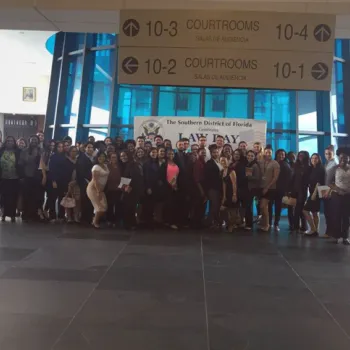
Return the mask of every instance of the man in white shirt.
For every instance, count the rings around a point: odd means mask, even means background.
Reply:
[[[225,140],[224,142],[224,137],[220,135],[217,135],[216,140],[216,145],[220,155],[221,155],[223,148],[224,144]]]
[[[200,136],[198,141],[199,147],[200,148],[204,148],[206,152],[205,160],[206,162],[211,159],[210,151],[209,150],[207,146],[206,147],[207,140],[206,136]]]

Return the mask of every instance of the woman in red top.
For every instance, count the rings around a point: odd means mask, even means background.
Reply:
[[[170,226],[173,229],[178,229],[179,215],[181,204],[179,201],[178,183],[179,171],[180,173],[179,167],[175,164],[174,159],[175,154],[173,150],[168,150],[166,154],[167,158],[165,162],[162,167],[162,172],[163,180],[166,185],[166,192],[164,208],[164,220],[165,224]]]

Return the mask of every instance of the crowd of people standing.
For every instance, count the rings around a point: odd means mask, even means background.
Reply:
[[[350,184],[349,149],[337,149],[338,163],[332,146],[326,147],[324,165],[321,155],[301,151],[297,154],[280,149],[274,152],[268,144],[264,149],[259,141],[249,150],[246,141],[241,141],[236,149],[225,143],[224,137],[217,135],[215,144],[209,145],[205,136],[200,137],[197,144],[191,144],[185,137],[174,145],[157,134],[152,142],[141,136],[135,140],[109,137],[102,141],[96,141],[92,136],[84,143],[78,142],[73,146],[70,136],[61,141],[45,141],[43,133],[38,133],[27,140],[7,137],[0,150],[1,202],[2,222],[8,217],[13,223],[19,215],[24,222],[35,221],[66,222],[92,225],[98,229],[102,220],[112,227],[122,226],[128,229],[135,229],[139,226],[154,228],[166,226],[176,230],[187,227],[198,229],[206,227],[216,230],[225,227],[229,233],[237,229],[252,230],[256,224],[262,232],[280,231],[280,222],[283,206],[287,207],[290,232],[298,232],[310,237],[319,237],[319,216],[322,201],[327,229],[324,237],[342,238],[344,244],[348,244]],[[320,186],[328,186],[320,195]],[[257,212],[256,220],[253,214],[255,207]]]

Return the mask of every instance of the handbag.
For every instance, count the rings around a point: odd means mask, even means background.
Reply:
[[[282,203],[287,206],[290,206],[295,207],[297,203],[297,202],[296,198],[295,198],[288,196],[284,196],[282,199]]]
[[[74,198],[73,197],[69,197],[67,194],[61,201],[61,206],[67,209],[70,209],[75,207],[76,206],[76,202]]]

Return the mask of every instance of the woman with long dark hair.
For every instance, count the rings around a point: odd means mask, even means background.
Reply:
[[[289,185],[292,175],[292,170],[286,159],[286,152],[283,148],[276,151],[275,157],[275,161],[277,161],[280,167],[280,171],[279,176],[277,180],[275,197],[269,201],[269,223],[272,227],[273,209],[274,205],[274,229],[276,232],[280,232],[279,224],[281,216],[282,208],[282,201],[283,197],[287,194]],[[289,224],[292,225],[292,220],[293,219],[289,218]]]
[[[257,160],[255,151],[251,150],[247,152],[247,163],[245,171],[245,175],[248,181],[248,195],[246,204],[246,208],[245,219],[246,219],[245,230],[249,231],[252,230],[253,224],[253,206],[255,198],[259,198],[261,190],[261,182],[262,182],[260,166]]]
[[[116,153],[110,153],[108,160],[108,165],[109,173],[105,190],[107,202],[107,221],[110,226],[117,226],[121,218],[121,196],[122,192],[119,187],[121,179],[121,170],[119,165],[118,156]]]
[[[43,213],[46,219],[50,219],[49,207],[48,198],[50,197],[50,193],[53,191],[51,178],[50,167],[50,162],[51,158],[55,152],[56,144],[55,140],[51,140],[46,144],[44,144],[44,147],[43,152],[41,158],[41,164],[44,168],[45,166],[46,175],[47,179],[45,188],[46,196],[46,200]],[[44,197],[43,200],[45,199]]]
[[[306,236],[313,237],[318,236],[319,226],[319,219],[320,203],[321,201],[318,195],[318,186],[324,185],[325,181],[325,172],[320,155],[314,152],[311,157],[311,169],[308,181],[309,197],[304,207],[303,212],[304,216],[310,227],[310,231],[306,233]]]
[[[104,152],[99,152],[96,156],[95,164],[92,169],[92,179],[87,188],[87,193],[88,197],[91,201],[95,210],[95,214],[92,225],[96,228],[100,228],[100,222],[102,218],[107,210],[107,201],[106,196],[104,192],[106,184],[107,184],[108,178],[110,172],[108,167],[106,163],[106,156]]]
[[[39,146],[40,140],[35,134],[29,138],[29,147],[21,151],[19,163],[23,177],[23,186],[22,190],[23,200],[23,208],[22,219],[26,221],[30,220],[34,220],[38,218],[39,210],[42,210],[41,205],[43,201],[42,199],[44,195],[44,187],[46,183],[46,173],[44,167],[39,170],[41,159],[41,150]]]
[[[163,170],[162,175],[164,183],[166,183],[166,192],[164,208],[164,222],[168,225],[173,229],[177,230],[180,221],[181,211],[180,206],[184,203],[180,203],[179,188],[178,177],[179,179],[180,170],[179,166],[174,162],[175,155],[173,150],[167,150],[166,157],[167,157],[166,161],[162,167]]]
[[[75,208],[66,208],[66,215],[68,223],[80,223],[81,203],[80,188],[77,181],[77,168],[78,150],[76,146],[71,146],[66,157],[65,161],[63,165],[65,170],[63,183],[65,195],[75,200]]]
[[[229,164],[232,162],[233,154],[233,150],[230,144],[225,144],[221,153],[221,157],[225,157],[228,161],[228,165]]]
[[[236,213],[237,203],[237,184],[235,171],[229,168],[229,160],[225,157],[220,157],[220,164],[222,165],[223,169],[222,177],[223,181],[223,190],[222,205],[225,209],[224,213],[227,213],[227,218],[225,219],[227,227],[228,232],[232,233],[234,228],[236,228],[237,217]]]
[[[134,158],[135,162],[139,163],[142,167],[148,160],[148,156],[143,148],[140,147],[136,149]]]
[[[64,208],[59,205],[64,196],[64,187],[63,182],[65,157],[64,146],[63,142],[57,142],[55,146],[54,154],[50,157],[50,175],[48,179],[49,184],[48,185],[52,187],[52,191],[49,191],[47,200],[47,204],[49,212],[49,217],[51,222],[55,222],[57,218],[63,220],[64,218]],[[56,213],[56,203],[58,199],[58,213]]]
[[[152,225],[154,222],[155,206],[159,199],[161,186],[160,187],[161,177],[160,166],[158,160],[158,153],[157,148],[153,147],[150,152],[148,161],[144,163],[143,169],[145,188],[145,196],[143,202],[143,216],[147,225]]]
[[[249,199],[249,194],[248,179],[246,175],[246,169],[247,161],[241,149],[236,149],[233,153],[233,157],[232,162],[230,165],[230,169],[234,170],[236,175],[237,187],[237,198],[238,196],[237,205],[239,209],[240,215],[240,223],[243,228],[245,225],[245,219],[246,213],[247,203]]]
[[[2,211],[2,221],[5,221],[6,217],[10,217],[12,222],[15,222],[17,203],[19,192],[19,177],[20,177],[18,164],[20,156],[20,151],[17,146],[15,140],[12,136],[8,136],[0,150],[0,160],[1,182],[0,186],[1,190],[1,199],[3,208]]]
[[[296,205],[294,209],[294,224],[291,228],[292,231],[296,230],[304,234],[306,231],[306,221],[303,212],[304,205],[307,198],[309,179],[311,169],[310,166],[310,154],[306,151],[299,151],[296,162],[294,166],[292,178],[290,184],[290,191],[291,197],[296,199]]]

